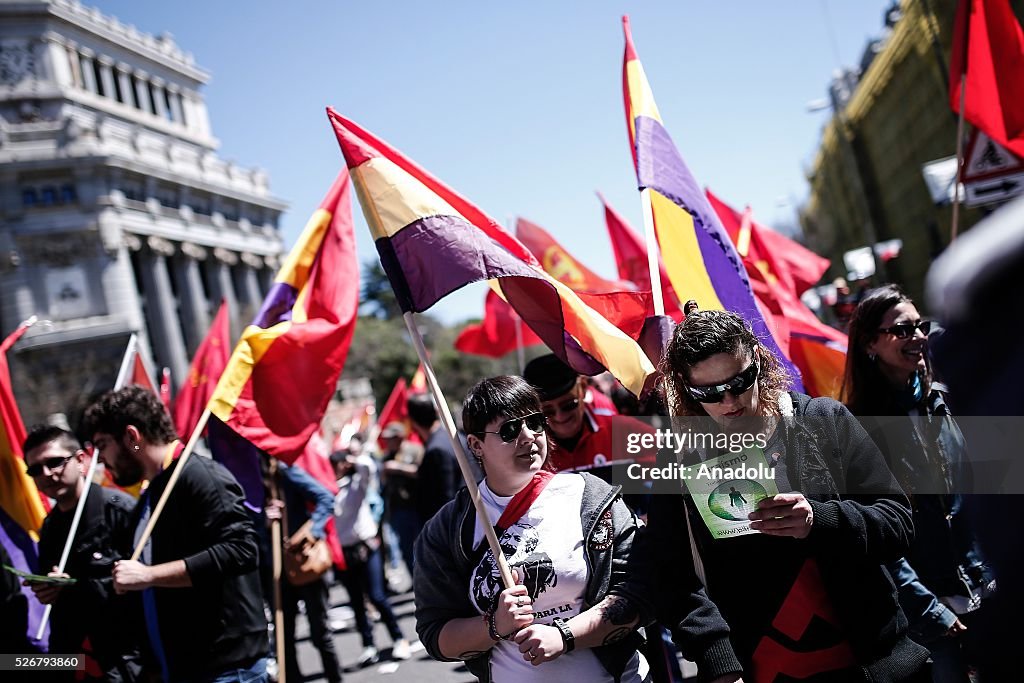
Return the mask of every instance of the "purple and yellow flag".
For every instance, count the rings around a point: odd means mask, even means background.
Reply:
[[[290,464],[300,456],[310,438],[318,428],[345,361],[354,330],[357,312],[359,275],[351,210],[351,185],[348,171],[344,169],[308,223],[280,270],[255,319],[242,333],[208,405],[212,415],[253,445]]]
[[[558,357],[582,374],[592,375],[608,370],[636,395],[655,369],[638,344],[595,311],[569,287],[546,273],[528,249],[494,220],[390,146],[329,108],[328,113],[346,160],[383,266],[403,312],[423,312],[443,297],[473,281],[489,280],[493,289],[514,308],[521,318]]]
[[[755,333],[787,366],[798,389],[799,374],[781,351],[756,303],[743,263],[729,237],[685,163],[663,124],[651,89],[633,44],[628,17],[623,17],[625,44],[623,71],[623,87],[628,133],[640,190],[649,189],[656,234],[665,268],[679,301],[695,300],[703,310],[730,310],[740,315],[751,324]]]

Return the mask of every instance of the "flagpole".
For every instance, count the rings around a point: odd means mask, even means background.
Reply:
[[[969,52],[968,43],[970,33],[971,5],[969,1],[965,14],[963,46],[964,51],[961,62],[959,111],[957,127],[956,151],[957,169],[952,210],[950,244],[957,238],[960,207],[960,188],[963,170],[963,143],[965,122],[966,98],[966,79],[967,61]]]
[[[286,683],[285,647],[284,636],[281,582],[282,564],[282,532],[280,519],[272,519],[271,524],[272,568],[273,576],[275,645],[278,668],[278,683]],[[270,458],[270,490],[271,498],[275,500],[279,499],[279,495],[276,476],[278,464],[276,459]]]
[[[177,465],[169,478],[166,486],[160,497],[140,538],[130,558],[133,561],[137,561],[140,556],[145,545],[151,535],[156,522],[162,512],[168,498],[175,485],[208,421],[211,414],[210,408],[208,406],[202,414],[188,441],[186,446],[178,459]]]
[[[513,311],[515,318],[516,346],[518,365],[520,376],[525,371],[525,351],[523,344],[522,319]]]
[[[98,463],[99,458],[94,448],[90,447],[89,452],[91,459],[85,478],[85,483],[77,504],[57,569],[57,573],[63,573],[65,569],[81,519]],[[137,348],[137,336],[134,332],[129,339],[114,386],[114,391],[123,388],[130,374]],[[52,609],[52,603],[46,605],[36,636],[36,640],[41,640],[49,619]]]
[[[491,551],[496,560],[505,588],[510,588],[515,585],[508,562],[501,549],[491,521],[480,495],[479,489],[458,435],[455,423],[428,358],[424,344],[412,312],[404,312],[403,317],[425,373],[428,385],[433,396],[434,401],[450,439],[462,474]]]
[[[654,312],[657,317],[665,314],[664,298],[660,276],[658,243],[656,239],[654,220],[649,188],[643,188],[641,192],[641,199],[643,214],[645,238],[645,244],[647,252],[652,294],[654,307]]]

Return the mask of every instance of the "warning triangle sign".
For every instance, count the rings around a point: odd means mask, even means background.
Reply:
[[[990,179],[1024,171],[1024,161],[1011,153],[995,142],[983,132],[976,129],[972,133],[967,145],[962,178],[962,182],[966,184],[971,182]]]

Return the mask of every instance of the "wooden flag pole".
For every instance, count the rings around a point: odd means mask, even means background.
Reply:
[[[282,604],[281,576],[282,572],[282,532],[280,519],[272,519],[271,526],[272,564],[274,603],[275,607],[274,618],[276,653],[278,668],[278,683],[286,683],[285,647],[284,636],[284,620]],[[270,488],[271,498],[275,500],[279,499],[279,495],[276,476],[278,463],[276,459],[270,458]]]
[[[480,495],[479,489],[458,435],[455,423],[436,378],[412,312],[405,312],[403,316],[426,376],[427,382],[440,416],[448,434],[460,468],[478,517],[482,523],[484,533],[491,551],[496,560],[505,588],[510,588],[515,585],[508,562],[501,549],[493,526]]]
[[[659,262],[659,250],[655,230],[653,212],[649,188],[644,188],[641,192],[645,239],[655,316],[661,316],[665,314],[664,297],[661,284]]]
[[[951,225],[951,243],[957,238],[960,207],[960,189],[963,171],[963,145],[965,118],[966,74],[962,74],[960,86],[960,103],[957,128],[956,152],[957,168],[954,190]]]
[[[148,522],[130,558],[133,562],[138,560],[146,543],[151,535],[156,522],[162,512],[168,498],[175,485],[208,421],[211,412],[208,406],[202,414],[188,441],[186,446],[179,458],[177,463],[157,504],[151,514]]]
[[[94,448],[90,447],[89,452],[91,459],[85,478],[85,485],[77,503],[76,507],[57,569],[57,573],[63,573],[65,569],[81,519],[98,463],[99,458]],[[131,373],[137,348],[138,339],[136,333],[131,334],[115,381],[114,390],[123,388]],[[52,611],[52,604],[47,604],[36,635],[36,640],[41,640]]]

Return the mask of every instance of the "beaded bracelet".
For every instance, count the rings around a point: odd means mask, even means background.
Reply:
[[[494,610],[492,609],[487,611],[483,615],[483,619],[487,626],[489,637],[494,641],[508,640],[517,632],[514,630],[510,633],[503,636],[497,632],[495,623]]]

